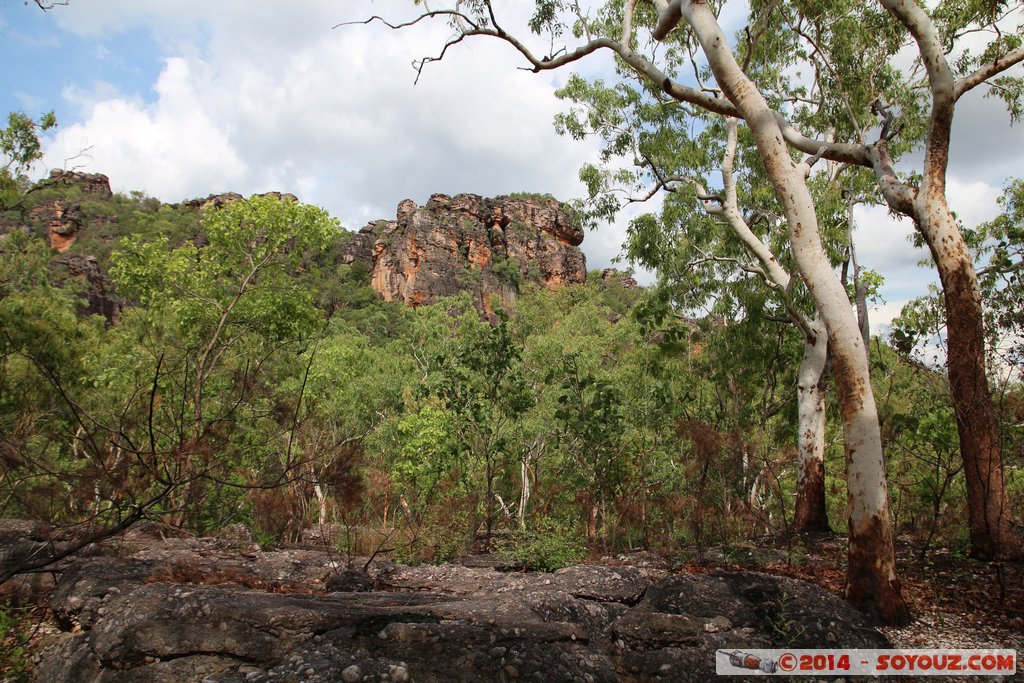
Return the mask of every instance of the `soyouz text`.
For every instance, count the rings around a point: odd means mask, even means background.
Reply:
[[[1017,671],[1016,651],[1008,649],[907,649],[895,650],[851,649],[846,650],[812,649],[791,650],[781,649],[721,649],[716,652],[716,672],[720,675],[803,675],[834,674],[871,676],[880,675],[922,676],[927,675],[1014,675]]]

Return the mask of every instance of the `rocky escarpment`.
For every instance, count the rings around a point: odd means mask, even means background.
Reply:
[[[523,283],[535,283],[553,289],[567,283],[583,283],[586,277],[586,260],[578,246],[583,241],[583,232],[566,206],[552,199],[536,197],[501,197],[489,199],[470,194],[453,196],[434,194],[423,208],[411,200],[400,202],[395,221],[371,221],[344,246],[342,262],[364,264],[371,274],[371,285],[386,301],[399,301],[415,306],[433,303],[439,298],[469,291],[482,312],[491,313],[494,295],[505,306],[511,304]]]
[[[212,194],[202,198],[195,198],[184,202],[183,205],[203,210],[211,208],[215,209],[245,199],[241,194],[234,192]],[[270,192],[254,195],[261,197],[271,196],[281,200],[296,202],[300,201],[295,194],[272,191]]]
[[[93,681],[441,681],[706,681],[714,678],[716,650],[779,647],[884,648],[885,640],[837,596],[813,584],[754,572],[672,573],[660,558],[643,555],[637,562],[576,566],[551,574],[497,571],[494,567],[453,565],[410,567],[381,562],[351,564],[335,553],[313,550],[262,552],[253,546],[232,549],[213,539],[148,540],[129,537],[119,553],[83,558],[65,570],[50,600],[60,631],[49,637],[35,673],[36,679],[50,683]]]
[[[50,247],[60,253],[66,252],[74,243],[83,226],[81,202],[68,198],[55,198],[39,204],[30,211],[30,218],[46,227]],[[77,187],[86,198],[103,199],[111,198],[112,194],[108,177],[102,174],[90,174],[54,169],[43,185],[69,188]]]

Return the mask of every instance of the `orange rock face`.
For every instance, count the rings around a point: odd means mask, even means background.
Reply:
[[[583,283],[586,277],[586,260],[578,245],[583,241],[583,233],[566,206],[552,199],[500,197],[491,200],[467,193],[453,197],[435,193],[422,208],[409,199],[399,203],[395,221],[375,221],[366,226],[343,248],[342,260],[349,263],[363,262],[371,273],[371,285],[386,301],[400,301],[413,306],[432,303],[439,298],[469,291],[482,314],[491,315],[495,309],[491,299],[497,298],[503,307],[511,306],[523,284],[534,283],[553,289],[567,283]]]
[[[46,225],[49,243],[52,248],[61,253],[66,252],[73,244],[82,226],[80,205],[63,199],[54,199],[40,204],[32,209],[30,218]]]

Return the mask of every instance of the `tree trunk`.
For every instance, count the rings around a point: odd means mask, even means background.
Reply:
[[[521,461],[521,492],[518,513],[518,521],[520,530],[525,532],[526,526],[526,512],[531,494],[531,489],[529,477],[530,471],[529,467],[530,457],[530,449],[523,454]]]
[[[1004,481],[998,422],[987,378],[985,358],[983,315],[977,279],[968,249],[943,196],[933,199],[920,208],[919,229],[929,246],[939,273],[945,300],[947,336],[947,362],[951,395],[957,426],[967,488],[967,503],[972,557],[988,560],[1015,555],[1020,551],[1019,541],[1011,526],[1011,511]]]
[[[947,60],[941,35],[925,9],[917,1],[880,0],[882,6],[903,24],[916,40],[928,78],[932,107],[929,118],[921,185],[915,196],[902,187],[897,195],[889,178],[895,178],[883,144],[872,157],[876,175],[890,206],[911,217],[928,245],[940,276],[946,305],[948,374],[965,474],[972,555],[982,559],[1019,555],[1021,544],[1010,525],[1011,512],[1004,485],[999,430],[986,374],[984,326],[979,286],[969,251],[947,203],[946,183],[953,116],[959,92],[956,77]]]
[[[327,497],[326,492],[320,483],[318,481],[314,486],[314,491],[318,504],[318,525],[322,527],[327,524],[328,515],[327,508]]]
[[[825,494],[824,450],[826,418],[825,403],[827,352],[827,334],[821,319],[817,318],[811,324],[815,337],[806,337],[798,384],[798,436],[799,466],[794,530],[798,533],[811,532],[831,533],[827,516]]]
[[[854,204],[851,198],[848,208],[849,255],[853,270],[854,298],[860,330],[868,364],[870,369],[870,326],[867,302],[867,286],[862,277],[859,263],[856,254],[856,249],[853,234],[854,225],[853,212]]]
[[[791,157],[778,122],[764,98],[737,63],[709,5],[702,2],[684,2],[682,12],[701,45],[719,86],[735,105],[750,128],[786,218],[795,262],[828,331],[828,342],[833,354],[834,372],[844,430],[848,486],[849,563],[846,596],[850,602],[890,624],[908,623],[910,614],[902,598],[896,574],[889,514],[886,474],[879,423],[859,327],[845,291],[830,264],[821,243],[813,200],[806,183],[806,165],[798,165]]]

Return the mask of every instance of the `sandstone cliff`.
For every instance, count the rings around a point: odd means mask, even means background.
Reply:
[[[67,198],[57,198],[42,203],[32,209],[30,219],[46,226],[50,246],[60,253],[66,252],[72,245],[83,226],[80,202]],[[88,174],[56,169],[51,171],[49,179],[46,183],[52,186],[79,188],[84,196],[91,198],[109,199],[112,195],[108,177],[102,174]]]
[[[399,301],[415,306],[433,303],[439,298],[468,290],[482,312],[492,313],[494,296],[506,307],[513,302],[521,286],[527,283],[535,283],[554,289],[564,284],[585,282],[587,261],[578,246],[583,241],[583,233],[568,208],[553,199],[508,197],[489,199],[470,194],[461,194],[454,197],[435,193],[422,208],[410,199],[400,202],[395,221],[374,221],[363,228],[344,246],[341,260],[346,263],[362,262],[371,274],[371,286],[387,301]]]

